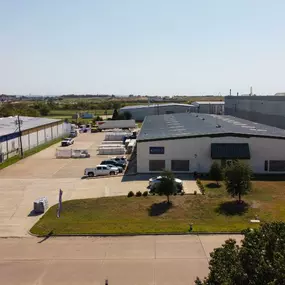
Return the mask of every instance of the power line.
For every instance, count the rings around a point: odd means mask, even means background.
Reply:
[[[22,159],[24,155],[23,156],[23,151],[22,138],[21,125],[23,124],[23,120],[20,120],[19,114],[18,116],[17,114],[17,118],[15,122],[15,123],[19,130],[20,148],[20,154]]]

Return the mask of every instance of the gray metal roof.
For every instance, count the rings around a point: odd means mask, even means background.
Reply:
[[[194,105],[223,105],[226,103],[223,101],[196,101],[191,103]]]
[[[127,128],[134,128],[136,127],[136,123],[135,120],[109,120],[99,125],[99,129],[104,129]]]
[[[120,108],[120,111],[124,111],[128,110],[144,108],[157,108],[157,106],[162,107],[177,106],[192,107],[193,105],[188,104],[172,103],[167,103],[163,104],[158,104],[142,105],[137,105],[127,106]]]
[[[20,116],[20,120],[24,121],[23,122],[21,126],[22,131],[30,129],[44,125],[52,123],[61,121],[62,120],[45,118],[35,117],[30,117]],[[0,117],[0,136],[2,136],[10,134],[16,132],[18,132],[18,128],[15,124],[17,117]]]
[[[144,121],[140,132],[137,141],[145,141],[160,140],[182,138],[189,137],[212,136],[224,136],[228,135],[235,136],[252,136],[261,137],[280,138],[285,139],[285,130],[277,128],[230,116],[195,113],[180,113],[178,114],[172,114],[151,116],[147,116]]]

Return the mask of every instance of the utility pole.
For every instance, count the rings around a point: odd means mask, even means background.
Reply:
[[[20,136],[19,135],[20,143],[20,153],[22,159],[24,155],[23,154],[23,150],[22,139],[21,126],[23,122],[22,119],[21,121],[19,115],[17,115],[17,121],[16,119],[15,123],[18,127]]]

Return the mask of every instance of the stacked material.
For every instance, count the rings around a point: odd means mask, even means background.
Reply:
[[[44,213],[48,208],[48,201],[46,197],[42,197],[42,198],[37,199],[39,200],[34,201],[34,207],[33,209],[35,213]]]
[[[56,152],[56,158],[71,158],[72,156],[72,149],[57,149]]]
[[[136,140],[135,139],[131,139],[129,143],[128,142],[127,151],[128,154],[132,153],[133,150],[136,145]]]
[[[110,132],[105,134],[105,141],[123,141],[124,137],[128,136],[131,134],[128,132]]]
[[[117,145],[121,145],[123,143],[119,141],[102,141],[101,145],[115,145],[113,144]]]
[[[109,147],[102,146],[98,148],[98,154],[101,155],[120,155],[125,154],[125,149],[123,145],[117,146],[118,145],[113,145],[111,146],[107,146]]]

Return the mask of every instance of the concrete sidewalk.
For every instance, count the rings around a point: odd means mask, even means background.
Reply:
[[[235,238],[238,242],[242,237],[238,235],[233,236],[225,235],[212,235],[198,236],[192,235],[190,236],[153,236],[98,238],[94,237],[84,238],[56,238],[42,239],[32,238],[0,239],[0,268],[1,284],[42,285],[58,284],[105,285],[104,280],[109,279],[109,285],[185,285],[193,284],[197,276],[203,278],[208,272],[208,263],[210,251],[219,246],[230,237]]]

